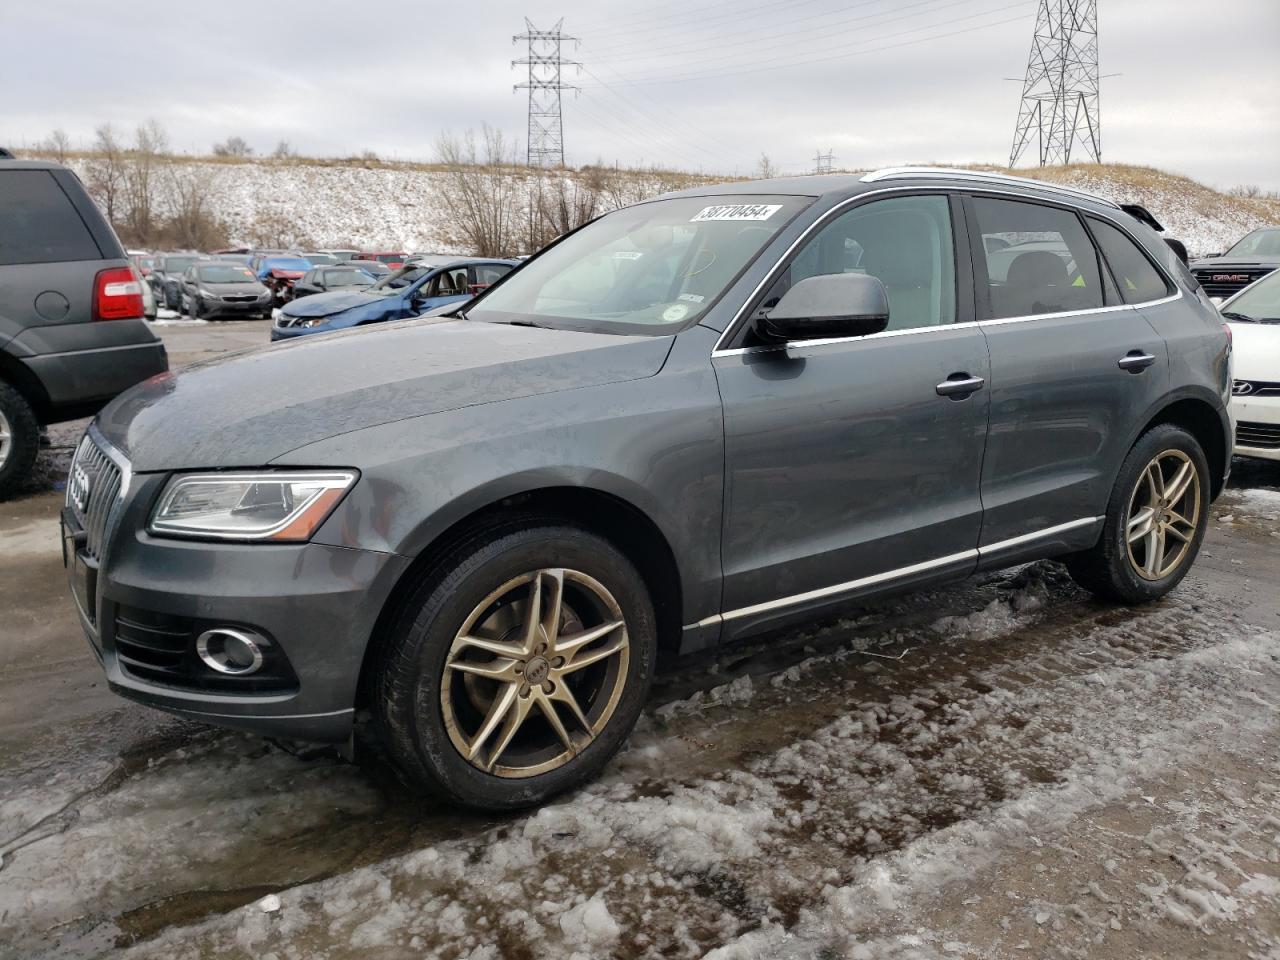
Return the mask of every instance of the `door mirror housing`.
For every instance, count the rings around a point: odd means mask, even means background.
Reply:
[[[766,339],[777,341],[809,340],[822,338],[863,336],[883,331],[888,326],[889,308],[887,292],[879,278],[867,274],[845,273],[807,277],[794,284],[762,319],[759,330]]]

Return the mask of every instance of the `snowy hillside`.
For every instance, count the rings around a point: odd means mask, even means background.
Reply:
[[[206,179],[213,213],[226,227],[233,243],[336,246],[452,252],[465,252],[449,245],[442,224],[441,183],[445,174],[431,165],[352,161],[266,160],[221,161],[177,159],[173,163]],[[1184,240],[1193,256],[1223,250],[1248,231],[1262,225],[1280,223],[1280,199],[1232,197],[1187,178],[1149,168],[1114,165],[1072,165],[1014,172],[1079,187],[1119,201],[1137,202],[1147,206],[1174,236]],[[678,177],[682,186],[698,182],[696,175],[623,173],[630,186],[627,202],[670,189]],[[86,178],[91,156],[79,156],[68,161]]]

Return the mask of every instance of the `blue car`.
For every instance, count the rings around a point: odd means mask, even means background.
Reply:
[[[438,263],[423,263],[407,265],[382,278],[365,290],[322,293],[294,300],[276,312],[271,335],[273,341],[292,339],[300,336],[416,316],[441,306],[466,300],[504,276],[520,263],[514,260],[460,258]]]

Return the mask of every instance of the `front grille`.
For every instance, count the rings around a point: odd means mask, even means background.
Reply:
[[[1236,441],[1238,445],[1267,449],[1280,449],[1280,424],[1269,424],[1243,421],[1237,423],[1236,434]]]
[[[1246,267],[1242,268],[1199,268],[1193,271],[1196,278],[1208,296],[1213,297],[1225,298],[1235,294],[1250,284],[1272,272],[1276,268],[1270,267]]]
[[[238,676],[217,673],[203,663],[196,652],[196,637],[217,624],[206,621],[123,605],[114,608],[114,645],[118,663],[124,672],[142,681],[181,689],[238,693],[286,693],[297,689],[298,681],[287,658],[277,644],[268,641],[264,647],[265,658],[263,668],[252,675]]]
[[[221,298],[224,302],[231,303],[255,303],[259,298],[255,295],[226,295]]]
[[[95,561],[100,559],[122,491],[123,475],[121,468],[86,434],[80,444],[73,459],[67,486],[67,503],[86,534],[84,553]]]
[[[1267,396],[1280,396],[1280,383],[1275,382],[1236,380],[1233,383],[1233,394],[1242,397]]]

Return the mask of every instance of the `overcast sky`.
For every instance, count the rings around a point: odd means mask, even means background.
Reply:
[[[143,0],[107,5],[98,0],[0,0],[0,144],[23,146],[61,127],[79,144],[103,121],[126,131],[150,116],[161,121],[177,149],[200,153],[230,135],[241,135],[262,153],[283,139],[305,154],[342,156],[370,149],[388,158],[430,159],[438,133],[494,125],[524,143],[526,100],[511,88],[524,77],[510,62],[524,51],[511,43],[527,14],[542,29],[564,17],[564,31],[583,40],[565,53],[585,66],[566,75],[583,90],[564,99],[567,162],[615,161],[746,175],[766,152],[784,172],[807,172],[818,150],[833,150],[836,167],[861,168],[905,162],[1006,162],[1018,104],[1023,74],[1038,0],[664,0],[648,4],[607,0],[547,0],[372,4],[323,0],[291,5],[227,0],[201,5]],[[1102,74],[1102,121],[1104,160],[1160,166],[1223,187],[1247,183],[1280,190],[1280,0],[1099,0]]]

